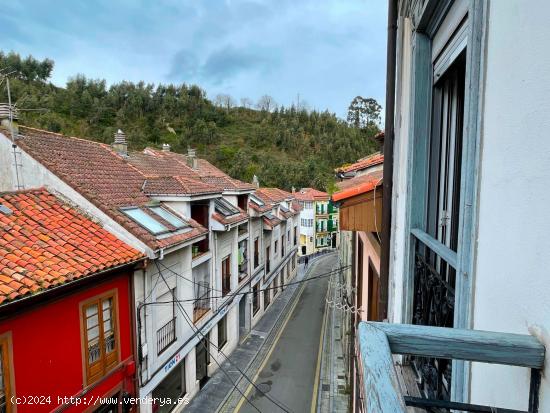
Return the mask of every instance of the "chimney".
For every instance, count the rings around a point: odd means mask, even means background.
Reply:
[[[255,175],[254,175],[252,180],[252,184],[256,186],[258,189],[260,186],[260,184],[257,176]]]
[[[291,190],[293,194],[296,192],[296,189],[293,185],[291,189]]]
[[[165,152],[170,152],[171,150],[170,144],[164,143],[162,146],[162,151]]]
[[[196,153],[196,149],[188,148],[187,161],[188,166],[194,169],[197,169],[197,162]]]
[[[0,125],[9,130],[13,138],[17,137],[18,133],[18,111],[12,106],[10,111],[10,106],[6,103],[0,103]],[[10,113],[11,111],[11,119],[10,117]]]
[[[121,129],[118,129],[114,136],[114,142],[112,146],[115,151],[120,155],[124,157],[128,157],[128,147],[127,143],[126,136]]]

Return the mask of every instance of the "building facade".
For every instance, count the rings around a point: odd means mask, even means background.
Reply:
[[[300,225],[300,255],[309,255],[322,250],[332,248],[337,248],[339,243],[338,226],[338,208],[331,202],[330,197],[327,193],[311,188],[304,188],[294,193],[302,209]]]
[[[96,219],[101,226],[147,256],[146,265],[134,271],[132,280],[135,312],[137,360],[136,367],[138,393],[140,397],[181,399],[179,405],[143,405],[142,411],[180,411],[186,400],[195,395],[261,316],[252,297],[251,274],[262,281],[255,288],[282,283],[296,273],[296,239],[299,208],[289,193],[269,188],[268,210],[259,213],[251,207],[250,197],[256,186],[233,179],[209,163],[201,159],[191,150],[185,155],[171,152],[167,144],[160,150],[148,148],[141,152],[128,151],[125,135],[119,130],[112,146],[20,126],[15,133],[15,151],[9,130],[0,131],[0,187],[5,190],[44,186],[64,196]],[[273,297],[262,292],[261,303],[270,301]],[[264,244],[271,247],[266,263]],[[258,193],[256,201],[265,195]]]
[[[144,255],[123,243],[81,212],[43,189],[0,193],[0,301],[0,412],[45,412],[57,409],[70,412],[90,410],[105,412],[118,411],[120,406],[124,406],[123,411],[137,411],[137,404],[131,404],[128,399],[137,396],[133,313],[132,278],[135,267],[143,264]]]

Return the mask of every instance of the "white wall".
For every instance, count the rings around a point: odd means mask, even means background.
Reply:
[[[549,350],[550,338],[550,277],[548,271],[550,267],[550,141],[547,134],[550,129],[550,56],[548,52],[550,33],[547,17],[550,13],[550,3],[542,0],[526,3],[520,0],[490,1],[485,92],[479,196],[479,222],[473,318],[473,328],[526,334],[537,331]],[[528,373],[526,369],[476,364],[472,369],[471,394],[473,402],[488,403],[514,409],[527,409]],[[542,380],[540,412],[550,412],[550,380],[547,374]]]

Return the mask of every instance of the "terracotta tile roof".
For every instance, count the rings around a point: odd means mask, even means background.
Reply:
[[[176,196],[201,194],[220,193],[219,189],[216,187],[195,179],[186,178],[181,176],[171,177],[173,176],[163,176],[161,177],[150,177],[146,179],[143,185],[143,192],[149,196],[160,195],[168,196],[172,195]]]
[[[168,165],[174,165],[174,170],[179,171],[182,166],[185,168],[185,172],[193,174],[192,176],[216,187],[221,191],[247,191],[255,189],[255,185],[240,181],[231,177],[204,159],[196,158],[196,170],[188,166],[188,156],[173,152],[165,152],[147,148],[144,152],[163,159],[168,162]],[[177,175],[173,173],[168,175]]]
[[[345,180],[336,184],[340,191],[334,193],[332,196],[333,201],[337,201],[355,196],[373,190],[382,184],[383,171],[375,171],[367,174],[358,176],[351,179]]]
[[[213,219],[214,219],[223,225],[229,225],[248,220],[248,215],[242,211],[238,214],[226,217],[221,214],[216,212],[212,215]]]
[[[76,280],[106,270],[144,258],[143,254],[125,244],[100,226],[44,189],[0,193],[0,204],[10,209],[12,214],[0,213],[0,304],[58,286],[66,282]]]
[[[354,172],[368,168],[383,163],[384,157],[380,152],[376,153],[360,159],[356,162],[350,165],[335,169],[336,172],[345,173]]]
[[[323,200],[327,200],[330,198],[328,194],[313,188],[302,188],[301,190],[294,193],[295,198],[300,201],[308,201]]]
[[[268,227],[269,229],[273,229],[273,228],[278,225],[283,221],[276,216],[269,214],[267,216],[263,216],[263,221],[264,225]]]
[[[255,195],[263,201],[265,202],[278,203],[290,199],[294,198],[293,194],[278,188],[259,188],[255,191]]]
[[[144,174],[124,158],[119,155],[108,145],[88,140],[64,136],[59,134],[21,126],[20,133],[24,136],[16,142],[21,148],[96,206],[125,228],[141,241],[154,250],[177,244],[205,234],[209,231],[193,221],[190,222],[193,230],[168,236],[159,239],[120,211],[121,207],[135,206],[140,207],[150,204],[151,200],[142,190],[146,179]]]

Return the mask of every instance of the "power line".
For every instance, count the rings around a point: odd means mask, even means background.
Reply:
[[[291,413],[283,404],[283,403],[274,398],[264,392],[247,376],[245,372],[240,369],[237,365],[233,363],[225,353],[219,348],[219,351],[227,361],[241,373],[242,377],[244,377],[257,391],[261,393],[268,399],[286,413]],[[201,334],[205,338],[204,334],[198,331],[190,321],[187,315],[183,309],[182,310],[185,315],[186,321],[196,334]],[[217,346],[206,337],[206,340],[212,345]],[[163,275],[162,274],[159,268],[159,274]],[[166,268],[162,263],[159,264]],[[157,267],[158,269],[158,263],[156,260]]]
[[[178,304],[178,308],[182,314],[185,320],[193,331],[198,335],[202,336],[202,338],[199,342],[204,348],[205,350],[218,366],[220,369],[226,376],[232,384],[233,386],[243,397],[258,413],[262,413],[246,396],[238,387],[234,381],[233,381],[228,373],[215,358],[211,354],[209,348],[204,344],[203,340],[206,339],[209,343],[210,341],[201,331],[195,328],[192,322],[188,320],[187,315],[180,303],[176,303]],[[160,275],[168,288],[170,288],[159,266],[157,261],[155,260],[156,265]]]
[[[319,279],[329,277],[341,270],[351,267],[351,265],[347,265],[331,271],[326,273],[319,274],[319,275],[288,283],[282,284],[276,287],[269,287],[258,290],[258,294],[260,292],[271,290],[276,290],[285,287]],[[159,305],[175,303],[175,302],[180,303],[192,302],[198,300],[195,298],[189,299],[157,302],[145,303],[142,305]],[[247,291],[245,292],[240,292],[218,296],[209,297],[213,299],[216,298],[229,298],[238,296],[243,295],[252,294],[254,291]],[[182,278],[184,276],[178,275]]]

